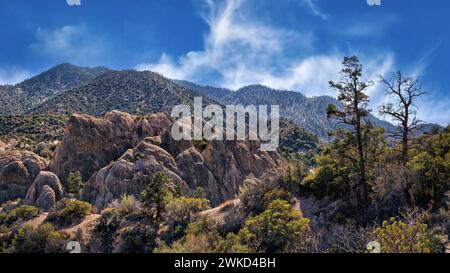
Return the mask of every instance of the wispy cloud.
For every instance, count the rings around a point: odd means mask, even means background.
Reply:
[[[316,3],[315,4],[316,0],[302,0],[310,9],[313,14],[317,16],[318,16],[324,20],[328,19],[329,16],[321,11],[318,7]]]
[[[88,28],[83,25],[67,25],[60,28],[50,30],[42,28],[38,28],[35,35],[36,41],[29,46],[32,51],[37,55],[52,59],[70,62],[74,62],[78,64],[94,64],[101,59],[107,51],[108,47],[107,43],[98,35],[91,34]]]
[[[209,26],[209,32],[204,39],[205,48],[201,51],[191,51],[177,58],[163,54],[158,63],[142,64],[135,67],[139,70],[150,70],[159,72],[170,78],[181,79],[217,85],[234,89],[250,84],[260,83],[275,88],[301,91],[308,95],[335,95],[328,85],[329,80],[337,78],[341,65],[342,57],[346,54],[336,51],[330,54],[315,55],[310,53],[314,43],[313,34],[305,31],[284,29],[264,24],[257,18],[242,16],[244,0],[230,0],[224,1],[204,0],[207,10],[202,16]],[[372,74],[380,73],[380,68],[392,65],[392,57],[382,55],[369,65]],[[291,51],[296,50],[295,57],[287,56],[286,52]]]
[[[168,77],[193,80],[202,82],[205,78],[216,79],[213,83],[232,88],[236,88],[246,84],[253,83],[258,78],[257,74],[265,74],[274,73],[285,60],[284,51],[290,46],[296,46],[300,48],[310,48],[312,37],[308,34],[257,23],[247,16],[242,16],[242,5],[245,0],[230,0],[224,1],[204,0],[207,10],[202,15],[210,30],[204,39],[204,49],[200,51],[192,51],[176,59],[166,54],[162,55],[158,63],[142,64],[138,65],[136,69],[158,71]]]
[[[66,0],[67,4],[70,6],[80,6],[81,4],[81,0]]]
[[[31,73],[28,71],[14,67],[0,67],[0,85],[4,85],[9,84],[11,85],[16,84],[30,77]]]

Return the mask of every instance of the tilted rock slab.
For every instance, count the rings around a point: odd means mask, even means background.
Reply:
[[[48,166],[48,161],[29,151],[9,151],[0,153],[0,203],[2,203],[19,198],[25,198],[29,188],[34,181],[38,174]]]
[[[43,171],[41,171],[34,182],[29,189],[27,195],[25,199],[24,204],[28,205],[32,205],[40,208],[44,210],[48,210],[55,206],[56,202],[60,200],[64,196],[64,191],[62,186],[58,178],[54,173]]]
[[[60,145],[57,149],[55,155],[50,164],[50,170],[58,176],[65,186],[68,175],[72,172],[80,171],[83,181],[87,181],[91,176],[94,173],[122,155],[127,150],[131,147],[131,140],[135,124],[135,120],[131,115],[117,111],[106,114],[104,118],[97,118],[83,114],[76,114],[72,115],[67,124],[63,139]]]

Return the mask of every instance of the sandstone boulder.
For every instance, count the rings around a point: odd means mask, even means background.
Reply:
[[[211,141],[207,146],[205,150],[201,153],[194,148],[184,152],[177,157],[177,163],[182,175],[181,177],[186,181],[190,188],[202,187],[208,192],[208,196],[214,206],[228,200],[234,199],[239,191],[239,189],[247,177],[255,177],[260,178],[264,183],[276,180],[282,176],[285,164],[283,158],[277,153],[260,151],[260,145],[258,141]]]
[[[34,182],[30,187],[24,202],[28,205],[34,205],[44,210],[48,210],[54,206],[58,200],[62,198],[64,193],[63,188],[58,178],[54,173],[43,171],[41,171]]]
[[[55,192],[48,186],[46,184],[41,190],[41,192],[38,199],[36,200],[35,205],[40,208],[47,211],[54,207],[57,201]]]
[[[34,181],[38,174],[48,166],[48,161],[31,152],[25,151],[8,151],[0,154],[0,203],[19,198],[25,198],[27,193],[28,189]]]
[[[55,155],[50,164],[50,171],[55,172],[64,184],[70,172],[80,171],[84,181],[88,180],[92,174],[105,166],[122,155],[127,149],[131,148],[131,141],[135,124],[135,118],[129,114],[116,111],[107,114],[102,118],[97,118],[83,114],[74,114],[69,120],[64,135],[63,139],[56,151]]]
[[[158,142],[153,138],[147,138],[133,149],[128,151],[120,158],[115,162],[102,169],[92,177],[84,187],[82,199],[90,202],[98,208],[103,208],[113,201],[124,195],[131,195],[138,196],[144,190],[146,185],[156,172],[163,172],[170,178],[173,183],[173,187],[177,186],[186,187],[185,183],[179,176],[179,171],[174,160],[170,154],[154,144]]]
[[[187,185],[192,192],[198,187],[204,187],[213,206],[234,198],[247,177],[253,177],[264,183],[278,179],[282,176],[285,163],[283,159],[278,153],[261,151],[259,141],[212,141],[196,148],[191,141],[175,141],[171,136],[172,119],[166,114],[154,114],[140,117],[136,117],[113,110],[102,118],[96,118],[86,115],[76,114],[71,117],[67,126],[64,138],[57,150],[55,158],[51,161],[50,170],[59,176],[63,183],[70,172],[80,171],[84,181],[88,181],[83,189],[83,198],[99,208],[105,207],[112,201],[127,193],[138,196],[154,173],[161,171],[171,177],[175,185]]]
[[[133,147],[137,145],[144,139],[151,136],[157,136],[161,137],[166,132],[170,132],[170,128],[172,123],[170,116],[164,113],[160,113],[156,114],[152,114],[145,117],[141,118],[136,121],[136,125],[133,132],[132,143]]]

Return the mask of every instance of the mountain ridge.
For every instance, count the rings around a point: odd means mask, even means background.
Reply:
[[[111,70],[105,67],[96,67],[92,68],[76,66],[68,63],[62,63],[19,83],[15,85],[0,86],[0,104],[4,106],[0,110],[0,115],[17,115],[24,114],[34,108],[51,98],[53,96],[82,84],[98,76]]]
[[[322,96],[308,97],[299,92],[284,90],[278,90],[259,84],[245,86],[235,91],[227,89],[204,86],[184,81],[175,80],[176,83],[187,88],[192,88],[197,92],[207,97],[209,96],[213,97],[221,103],[225,105],[229,104],[258,105],[264,104],[267,105],[280,105],[280,115],[292,121],[300,127],[310,130],[324,140],[329,140],[328,133],[329,130],[335,130],[340,127],[337,121],[328,119],[326,113],[326,109],[329,104],[342,105],[338,100],[330,96]],[[370,121],[376,126],[381,127],[389,131],[394,130],[394,125],[370,115]]]

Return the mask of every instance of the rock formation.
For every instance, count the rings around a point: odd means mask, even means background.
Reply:
[[[62,198],[64,193],[63,188],[58,178],[54,173],[43,171],[41,171],[34,182],[29,189],[26,197],[24,203],[28,205],[34,205],[44,210],[48,210],[54,206],[58,200]]]
[[[68,122],[61,145],[57,149],[55,155],[50,164],[50,171],[54,172],[61,180],[64,185],[69,173],[78,171],[82,174],[83,181],[87,181],[93,173],[107,165],[112,161],[117,159],[127,150],[131,147],[131,141],[135,124],[135,120],[131,115],[117,111],[113,111],[105,115],[105,118],[97,118],[83,114],[76,114],[72,115]]]
[[[119,198],[124,195],[133,195],[138,196],[145,189],[146,183],[148,183],[155,173],[162,172],[166,174],[173,182],[172,187],[179,186],[186,188],[186,184],[179,176],[179,171],[174,160],[170,154],[161,148],[155,145],[155,140],[151,138],[147,138],[132,150],[129,150],[119,159],[115,162],[102,169],[88,181],[83,191],[83,199],[92,203],[98,208],[103,208],[114,200]]]
[[[25,198],[29,188],[34,181],[38,174],[48,166],[48,161],[31,152],[25,151],[9,151],[7,152],[0,153],[0,203],[19,198]]]
[[[213,205],[217,205],[226,200],[234,199],[239,190],[239,188],[247,177],[256,177],[265,182],[279,178],[283,174],[284,161],[278,153],[260,151],[260,143],[256,141],[215,141],[209,142],[204,150],[200,151],[192,145],[191,141],[175,141],[170,137],[171,119],[165,114],[155,114],[139,119],[130,133],[123,133],[127,136],[132,135],[132,139],[130,143],[134,148],[128,150],[117,160],[102,168],[91,177],[84,187],[83,199],[89,201],[99,208],[105,207],[112,201],[119,198],[125,194],[139,195],[147,183],[155,173],[161,171],[168,175],[175,185],[187,186],[192,192],[198,187],[204,187]],[[89,138],[97,134],[84,132]],[[70,134],[66,134],[65,139],[71,139]],[[89,128],[95,132],[99,130],[93,128]],[[74,150],[73,153],[79,155],[78,151]],[[120,112],[116,112],[116,116],[120,116]],[[81,162],[77,158],[72,161]],[[92,138],[90,142],[96,142]]]

